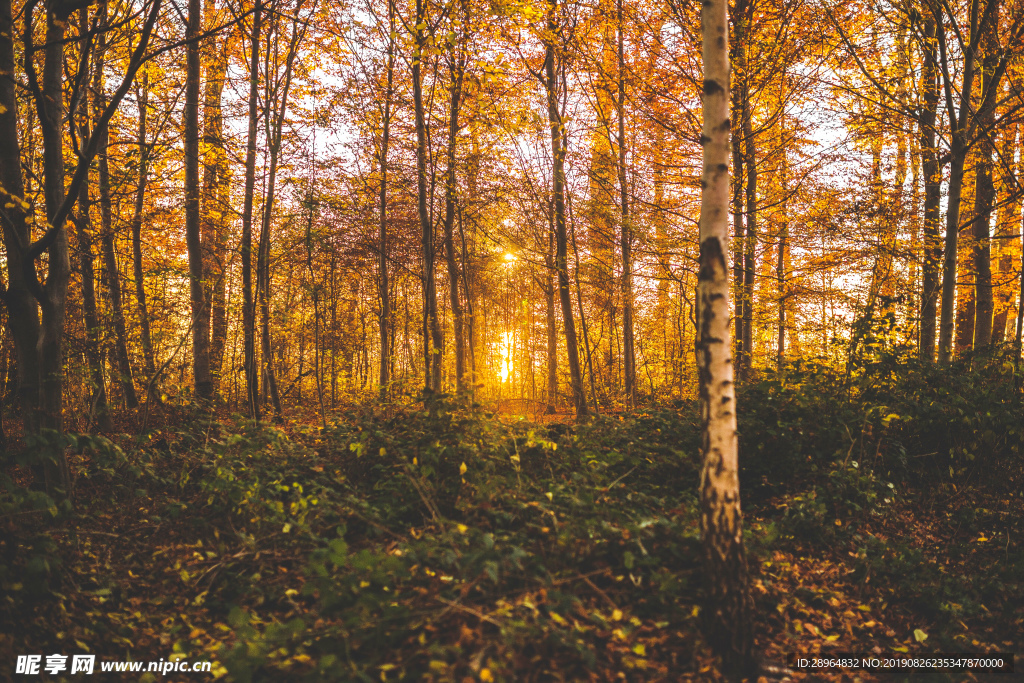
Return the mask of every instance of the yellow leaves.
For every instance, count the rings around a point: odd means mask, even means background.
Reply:
[[[464,476],[468,470],[468,468],[465,462],[461,462],[459,470],[460,476]]]
[[[612,621],[621,621],[623,617],[622,611],[618,609],[614,609],[612,613]]]
[[[482,683],[490,683],[494,681],[494,676],[488,668],[482,668],[479,673],[479,678]]]

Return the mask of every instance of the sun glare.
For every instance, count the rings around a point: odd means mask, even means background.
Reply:
[[[500,349],[501,357],[500,370],[501,382],[507,382],[511,374],[513,366],[512,361],[512,346],[513,338],[511,332],[504,332],[503,339]]]

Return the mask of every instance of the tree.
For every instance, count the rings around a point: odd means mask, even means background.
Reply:
[[[550,129],[553,166],[552,175],[552,190],[556,248],[555,265],[558,275],[558,287],[574,405],[577,419],[582,421],[588,413],[587,401],[584,391],[577,346],[577,340],[569,285],[568,262],[568,242],[565,217],[564,128],[558,95],[556,40],[560,37],[557,0],[549,0],[546,29],[543,34],[545,49],[543,79],[547,102],[548,122]]]
[[[702,131],[703,161],[700,224],[700,256],[697,292],[697,333],[696,344],[702,424],[701,522],[708,601],[705,614],[710,645],[723,656],[726,667],[750,668],[752,641],[752,609],[743,544],[739,489],[737,425],[729,324],[729,282],[727,262],[728,244],[730,125],[730,73],[728,45],[728,12],[726,0],[711,0],[702,5],[701,18],[703,69],[703,124]]]
[[[189,0],[186,30],[186,79],[183,129],[185,160],[184,196],[186,241],[188,249],[190,296],[192,325],[193,378],[196,398],[206,402],[213,397],[213,382],[210,359],[210,319],[207,309],[208,304],[204,282],[205,269],[200,220],[199,127],[199,99],[201,68],[200,57],[201,6],[199,0]]]
[[[18,128],[18,104],[14,78],[0,78],[0,189],[3,195],[3,242],[6,251],[9,285],[0,291],[6,303],[18,359],[19,387],[26,436],[38,434],[42,428],[63,432],[64,327],[70,267],[66,226],[109,123],[144,60],[162,0],[153,0],[144,14],[121,83],[110,96],[82,148],[69,183],[65,175],[62,121],[64,117],[63,69],[65,45],[74,43],[64,39],[70,15],[79,8],[80,3],[58,0],[47,2],[44,8],[46,26],[41,80],[36,64],[39,48],[33,40],[38,1],[29,2],[22,10],[25,31],[15,32],[10,1],[0,2],[0,73],[15,74],[15,35],[22,35],[25,72],[43,140],[43,189],[46,227],[39,239],[31,241],[32,205],[26,200]],[[71,494],[71,480],[66,458],[62,452],[36,464],[38,479],[49,493],[66,496]],[[46,282],[40,282],[36,261],[46,254]]]

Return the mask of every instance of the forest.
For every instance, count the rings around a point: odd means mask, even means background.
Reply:
[[[1024,247],[1024,0],[0,0],[0,680],[263,681],[972,681],[1010,678],[1024,649]]]

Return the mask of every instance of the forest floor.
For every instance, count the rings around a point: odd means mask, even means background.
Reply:
[[[74,511],[26,512],[3,522],[12,533],[1,549],[0,680],[10,675],[19,654],[96,654],[99,660],[210,659],[215,677],[228,680],[507,681],[589,680],[722,681],[700,633],[700,571],[696,497],[695,422],[671,410],[600,418],[586,426],[547,425],[456,408],[432,414],[410,407],[385,411],[361,408],[326,430],[292,425],[284,431],[235,419],[150,430],[140,438],[77,440],[73,465],[78,477]],[[1024,482],[1019,463],[992,474],[974,470],[974,482],[891,483],[846,462],[817,477],[827,485],[758,486],[754,480],[746,507],[746,535],[756,609],[756,649],[768,667],[764,680],[987,680],[991,675],[854,670],[800,671],[787,667],[789,653],[1024,653]],[[210,673],[105,674],[103,680],[212,680]]]

